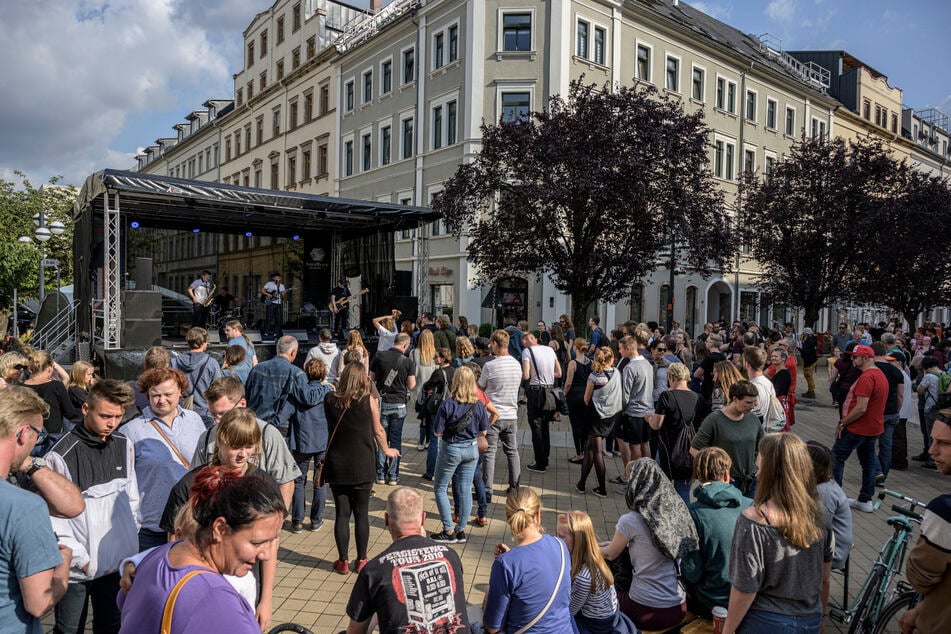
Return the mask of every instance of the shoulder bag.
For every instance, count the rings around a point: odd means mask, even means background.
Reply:
[[[189,462],[185,458],[177,447],[154,420],[150,420],[149,422],[160,435],[170,450],[180,463],[184,466],[186,470],[190,468]]]
[[[523,634],[528,631],[538,623],[548,611],[555,599],[560,588],[565,568],[565,554],[566,546],[559,541],[558,544],[561,557],[561,564],[560,569],[556,583],[552,593],[548,601],[539,614],[523,627],[517,630],[514,634]]]
[[[171,634],[172,628],[172,619],[175,605],[178,597],[187,582],[193,578],[201,574],[217,574],[209,569],[198,569],[190,572],[183,576],[175,585],[166,600],[162,615],[160,634]]]
[[[349,406],[341,412],[333,431],[328,441],[327,447],[322,456],[315,465],[314,488],[320,488],[325,484],[324,477],[324,470],[328,453],[335,436],[341,425],[342,419],[348,410]]]
[[[463,432],[469,425],[473,417],[476,404],[473,404],[465,414],[461,418],[454,421],[451,426],[447,425],[444,430],[443,437],[451,436],[455,436]]]
[[[528,389],[530,394],[529,398],[532,403],[533,408],[545,413],[550,413],[559,412],[567,414],[567,401],[563,391],[560,387],[545,385],[529,385]],[[538,368],[531,346],[528,350],[531,358],[531,362],[535,369],[536,377],[540,378],[538,372]]]
[[[667,391],[675,402],[680,415],[683,426],[673,446],[669,448],[663,439],[663,435],[659,436],[661,445],[665,451],[670,475],[673,479],[683,479],[691,476],[680,476],[677,474],[688,473],[693,474],[693,457],[690,452],[691,443],[695,435],[693,422],[696,416],[696,406],[690,421],[686,420],[680,402],[671,391]]]
[[[444,369],[440,367],[439,371],[442,375],[443,381],[443,388],[439,391],[434,391],[427,399],[425,403],[425,410],[429,416],[434,416],[438,411],[448,392],[448,382],[446,378],[446,374]]]
[[[786,416],[785,409],[775,394],[770,395],[770,400],[764,422],[764,427],[767,432],[778,432],[783,431],[786,427]]]

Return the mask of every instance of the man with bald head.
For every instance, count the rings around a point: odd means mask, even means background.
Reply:
[[[381,634],[404,632],[412,625],[420,631],[469,632],[461,562],[456,552],[447,545],[435,542],[427,537],[424,530],[425,515],[421,495],[409,487],[398,487],[387,498],[384,520],[393,540],[391,546],[368,562],[360,573],[352,591],[346,612],[351,619],[347,634],[363,634],[370,631],[375,616]]]

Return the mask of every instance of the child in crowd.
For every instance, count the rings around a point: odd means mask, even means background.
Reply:
[[[841,570],[845,568],[853,542],[852,517],[852,511],[845,493],[832,477],[832,454],[830,448],[817,441],[811,440],[806,443],[812,462],[821,506],[826,510],[831,524],[835,541],[834,554],[832,564],[833,569]]]

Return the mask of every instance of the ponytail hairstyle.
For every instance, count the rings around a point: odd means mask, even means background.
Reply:
[[[530,526],[537,526],[541,532],[544,528],[537,523],[537,517],[541,507],[540,499],[533,489],[522,486],[511,490],[506,499],[506,520],[514,537],[519,538]]]
[[[613,364],[614,358],[613,350],[608,345],[597,349],[595,352],[592,363],[592,372],[602,373]]]
[[[242,477],[238,471],[210,465],[201,469],[196,475],[190,490],[190,503],[192,514],[197,524],[194,540],[201,553],[211,542],[213,525],[218,518],[222,518],[233,531],[249,524],[262,517],[276,514],[284,515],[285,508],[282,496],[274,480],[257,472]]]

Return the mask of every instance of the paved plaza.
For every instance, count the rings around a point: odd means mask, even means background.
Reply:
[[[340,632],[349,624],[344,610],[356,575],[339,576],[330,569],[336,554],[333,537],[333,503],[327,509],[324,527],[318,532],[295,535],[285,530],[282,535],[274,603],[274,623],[291,622],[303,625],[320,634]],[[626,509],[622,494],[616,492],[617,486],[609,486],[609,496],[603,500],[590,493],[594,474],[589,478],[589,493],[583,496],[572,491],[581,467],[569,463],[570,432],[567,420],[556,424],[552,434],[553,454],[549,469],[544,475],[524,469],[532,457],[528,426],[520,428],[520,444],[523,458],[522,484],[536,489],[543,501],[543,524],[550,533],[554,531],[557,513],[581,508],[590,514],[600,538],[610,539],[616,520]],[[501,541],[513,544],[504,521],[504,498],[498,498],[489,507],[490,524],[486,527],[468,526],[468,543],[453,546],[462,557],[466,595],[469,604],[480,604],[487,587],[495,544]],[[855,513],[851,587],[853,596],[877,553],[892,531],[886,522],[892,500],[874,514]],[[827,382],[824,370],[817,378],[818,401],[801,401],[797,408],[797,423],[793,431],[805,439],[817,439],[831,446],[837,414],[826,389]],[[404,430],[404,457],[401,468],[402,484],[417,488],[424,496],[428,532],[440,529],[431,482],[421,479],[425,469],[425,452],[416,451],[418,422],[413,418],[408,420]],[[951,479],[921,468],[917,462],[911,462],[908,471],[891,471],[887,487],[925,501],[951,488]],[[377,484],[371,502],[370,556],[381,551],[391,542],[383,524],[384,501],[391,487]],[[861,475],[857,457],[853,455],[846,467],[844,487],[848,497],[857,497]],[[922,441],[916,424],[910,423],[908,429],[909,456],[920,452]],[[495,477],[497,482],[506,482],[506,462],[500,451]],[[607,459],[608,478],[617,475],[622,466],[619,458]],[[842,598],[842,576],[833,574],[832,596]],[[799,377],[800,392],[804,391],[805,380]],[[351,560],[355,554],[351,543]]]

